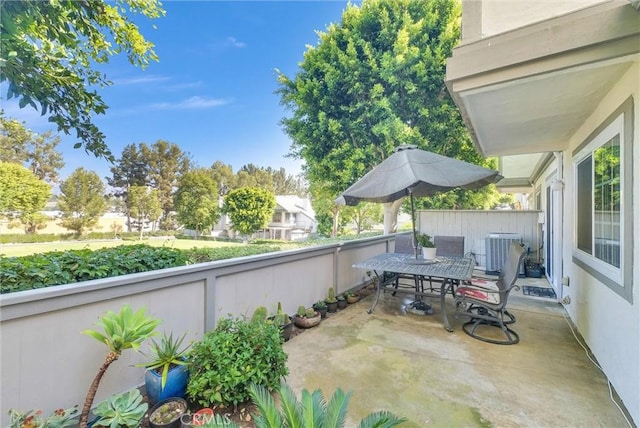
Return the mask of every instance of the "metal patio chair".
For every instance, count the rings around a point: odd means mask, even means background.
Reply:
[[[469,336],[489,343],[500,344],[515,344],[519,342],[519,335],[507,325],[515,323],[515,316],[506,309],[508,298],[512,289],[520,288],[514,284],[518,277],[519,267],[525,255],[524,245],[514,241],[509,248],[509,254],[497,281],[477,281],[459,286],[455,291],[454,297],[456,309],[456,315],[468,317],[469,321],[463,324],[462,328]],[[484,330],[485,326],[499,328],[505,339],[500,339],[484,335],[477,329]]]
[[[434,243],[436,247],[436,257],[464,257],[464,236],[440,236],[436,235],[434,238]],[[424,281],[429,281],[429,291],[434,292],[435,290],[433,286],[435,282],[441,285],[444,279],[436,277],[429,277],[425,278],[422,278],[422,289],[424,292]],[[455,286],[459,285],[456,281]],[[454,290],[452,287],[452,293]]]

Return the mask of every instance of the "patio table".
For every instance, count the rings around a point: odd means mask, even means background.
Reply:
[[[418,296],[430,296],[431,294],[418,291],[418,277],[433,277],[444,278],[439,292],[443,324],[447,331],[452,332],[445,308],[445,299],[448,288],[453,285],[454,280],[462,281],[470,279],[474,269],[474,261],[470,258],[448,257],[438,257],[434,260],[416,259],[413,254],[389,253],[383,253],[352,265],[355,268],[373,271],[378,278],[375,298],[368,313],[373,313],[383,290],[394,284],[399,275],[413,275],[416,279],[416,291],[404,290],[397,288],[393,288],[394,293],[406,293]],[[386,278],[385,272],[393,274]]]

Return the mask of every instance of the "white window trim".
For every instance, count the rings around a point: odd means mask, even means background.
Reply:
[[[589,143],[580,150],[573,159],[574,177],[577,177],[577,173],[578,165],[586,158],[593,155],[596,149],[597,149],[618,135],[620,140],[620,155],[621,177],[620,192],[621,196],[620,207],[620,269],[599,259],[593,255],[587,253],[577,247],[578,222],[577,220],[579,213],[574,211],[574,228],[573,251],[574,257],[586,264],[590,265],[604,275],[620,286],[623,286],[624,259],[624,245],[623,240],[628,239],[624,229],[625,221],[624,217],[625,213],[625,192],[624,167],[626,157],[624,135],[624,114],[620,114]],[[574,206],[577,206],[578,190],[578,183],[576,182],[574,186]],[[592,221],[592,236],[595,236],[595,221]]]

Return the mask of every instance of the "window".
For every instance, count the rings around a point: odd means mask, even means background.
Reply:
[[[593,133],[591,137],[574,152],[575,204],[575,231],[574,262],[628,300],[631,299],[632,261],[633,244],[632,239],[633,222],[631,178],[632,162],[632,99],[630,99]]]

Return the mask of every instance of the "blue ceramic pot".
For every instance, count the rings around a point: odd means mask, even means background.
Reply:
[[[187,367],[185,366],[176,366],[169,370],[166,383],[164,388],[162,388],[161,375],[154,370],[147,370],[145,374],[145,384],[147,397],[151,406],[165,399],[172,397],[177,397],[184,398],[186,395],[186,389],[189,377]]]

